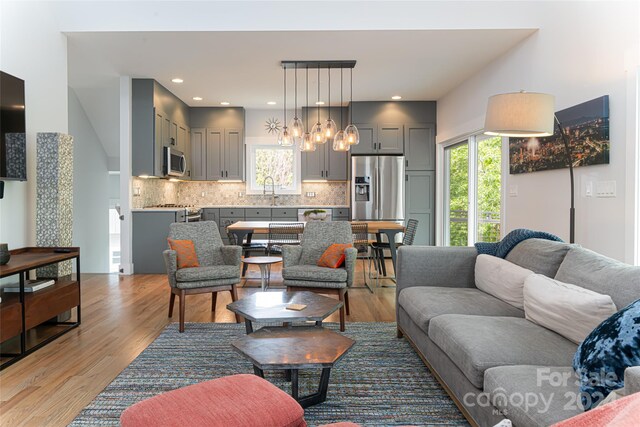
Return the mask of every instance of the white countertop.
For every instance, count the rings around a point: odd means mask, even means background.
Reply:
[[[209,206],[197,206],[203,208],[229,208],[248,209],[259,208],[263,209],[272,208],[299,208],[303,209],[324,208],[330,209],[349,208],[349,206],[345,205],[278,205],[274,206],[268,205],[213,205]]]

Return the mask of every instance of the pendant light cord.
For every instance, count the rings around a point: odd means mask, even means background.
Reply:
[[[283,112],[284,118],[283,129],[286,129],[287,125],[286,114],[286,67],[287,66],[283,67],[284,75],[284,95]]]
[[[317,123],[320,123],[320,103],[319,105],[320,97],[320,69],[318,65],[317,72]]]
[[[297,62],[295,63],[294,86],[295,84],[294,91],[295,95],[294,102],[294,118],[297,118]]]
[[[328,121],[332,120],[331,119],[330,109],[331,105],[331,97],[330,99],[331,91],[331,68],[329,65],[328,70]]]
[[[343,113],[342,115],[343,101],[343,70],[342,68],[340,69],[341,73],[340,78],[341,76],[340,85],[340,111],[340,129],[342,130],[343,123],[342,120]]]
[[[353,123],[353,80],[352,76],[353,72],[353,68],[351,68],[350,71],[350,125],[354,124]]]
[[[306,101],[305,118],[305,122],[308,127],[308,107],[309,109],[308,102],[309,97],[308,82],[308,65],[306,68]]]

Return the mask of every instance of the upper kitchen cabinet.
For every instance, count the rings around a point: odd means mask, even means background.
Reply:
[[[337,152],[333,150],[333,141],[328,141],[324,144],[318,144],[315,152],[304,152],[301,154],[302,166],[302,180],[310,180],[346,181],[348,178],[348,152]],[[331,109],[325,108],[320,108],[320,121],[323,125],[328,118],[329,113],[340,129],[342,120],[342,130],[348,125],[347,108],[331,107]],[[318,121],[318,109],[303,107],[302,117],[304,118],[308,110],[309,122],[304,124],[309,128]]]
[[[405,144],[406,170],[417,171],[435,170],[435,125],[427,123],[414,123],[405,125]]]
[[[360,138],[360,144],[351,147],[351,154],[356,155],[409,155],[409,151],[418,142],[418,137],[424,137],[425,133],[416,132],[415,124],[430,123],[435,123],[436,117],[436,103],[432,101],[383,102],[353,102],[350,106],[354,124],[358,127]],[[433,161],[434,150],[431,159],[421,158],[418,162],[428,163]],[[425,149],[420,153],[421,157],[429,151]],[[428,145],[430,140],[423,143]],[[407,147],[410,143],[412,147]]]
[[[193,127],[191,142],[191,148],[193,163],[193,180],[244,180],[244,160],[245,156],[244,135],[244,127],[245,113],[243,108],[198,107],[191,109],[191,123]]]
[[[189,109],[187,105],[161,85],[152,79],[132,79],[132,175],[137,176],[145,175],[161,177],[165,177],[163,148],[172,147],[186,154],[188,164],[187,139],[189,131]],[[188,170],[184,177],[188,179]]]

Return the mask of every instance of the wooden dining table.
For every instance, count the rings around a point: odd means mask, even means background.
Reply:
[[[391,221],[349,221],[353,223],[367,223],[369,233],[374,234],[378,243],[382,243],[382,235],[386,235],[388,239],[392,262],[395,272],[396,268],[397,248],[395,241],[397,234],[405,231],[404,223]],[[254,234],[269,234],[269,225],[272,223],[285,224],[306,223],[297,221],[237,221],[226,228],[235,235],[238,242],[245,242],[250,243]]]

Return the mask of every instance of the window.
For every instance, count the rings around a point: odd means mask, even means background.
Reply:
[[[272,177],[276,194],[300,194],[301,190],[300,153],[295,146],[289,147],[283,147],[276,144],[262,143],[248,144],[247,169],[248,172],[246,194],[262,194],[265,187],[265,178],[267,184],[266,188],[267,192],[271,192],[272,186],[271,180],[266,177]]]
[[[502,176],[503,172],[502,157],[502,138],[478,135],[444,148],[444,201],[443,244],[453,246],[466,246],[478,242],[495,242],[501,240],[502,224]]]

